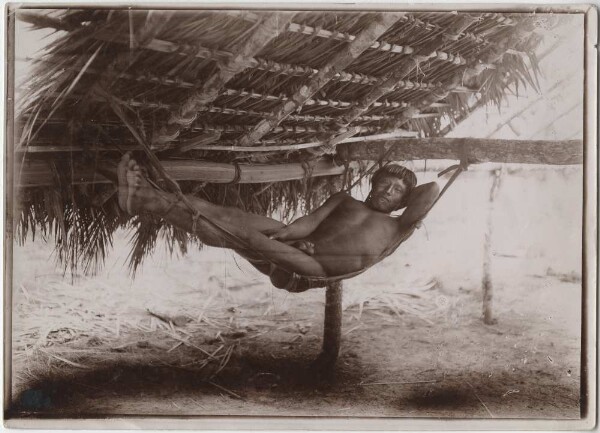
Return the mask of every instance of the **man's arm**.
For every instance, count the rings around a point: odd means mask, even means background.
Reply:
[[[397,219],[402,227],[411,226],[424,218],[433,205],[440,192],[440,188],[436,182],[430,182],[432,183],[423,184],[417,187],[412,190],[408,199],[408,203],[406,208],[402,215]]]
[[[294,221],[294,222],[272,234],[271,234],[270,238],[282,241],[286,241],[302,239],[310,235],[331,212],[343,201],[349,197],[346,193],[336,193],[329,198],[325,203],[313,212]]]

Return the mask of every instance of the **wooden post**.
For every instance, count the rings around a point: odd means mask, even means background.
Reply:
[[[324,321],[324,328],[322,350],[318,357],[314,362],[313,367],[317,373],[329,373],[333,368],[338,357],[341,345],[342,311],[342,298],[343,284],[340,280],[339,282],[333,282],[328,284],[326,290],[326,297]]]
[[[483,296],[483,322],[488,325],[496,323],[496,321],[493,317],[492,308],[493,292],[493,288],[491,276],[491,271],[492,251],[491,240],[493,232],[493,221],[495,206],[495,198],[501,182],[502,169],[492,170],[493,182],[490,191],[489,202],[490,202],[487,221],[487,230],[485,235],[484,248],[483,278],[482,282]]]

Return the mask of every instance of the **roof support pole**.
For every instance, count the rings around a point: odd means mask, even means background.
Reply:
[[[312,365],[314,373],[324,378],[329,378],[332,373],[341,348],[342,312],[342,303],[343,281],[332,282],[327,285],[326,289],[325,298],[324,327],[322,348],[321,352]]]
[[[483,321],[486,325],[491,325],[496,322],[493,316],[492,304],[493,298],[493,286],[491,273],[492,263],[492,247],[493,225],[493,220],[495,204],[495,200],[501,183],[502,170],[498,169],[491,172],[493,179],[489,197],[489,204],[487,220],[487,229],[484,240],[484,251],[483,272],[482,283],[483,299],[482,303]]]
[[[287,101],[281,104],[275,111],[271,118],[261,120],[253,130],[239,139],[239,145],[250,145],[259,140],[293,112],[299,108],[319,90],[335,77],[338,71],[342,71],[374,43],[388,29],[399,20],[405,13],[387,13],[378,15],[375,20],[356,36],[356,38],[340,51],[336,53],[330,61],[323,67]]]
[[[198,91],[194,92],[178,109],[172,111],[168,124],[154,135],[152,141],[153,146],[163,146],[168,147],[169,143],[177,138],[182,130],[189,128],[196,118],[199,111],[208,104],[215,100],[222,92],[226,83],[237,74],[250,66],[250,60],[270,41],[281,33],[288,24],[292,14],[271,13],[265,16],[257,25],[256,29],[232,55],[223,60],[218,71],[206,80]]]

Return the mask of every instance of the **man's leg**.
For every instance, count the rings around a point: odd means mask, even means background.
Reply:
[[[146,212],[161,216],[170,223],[184,230],[197,235],[201,241],[210,246],[235,249],[251,260],[261,260],[275,264],[289,271],[312,276],[326,276],[322,266],[315,259],[296,248],[269,238],[261,232],[276,229],[284,225],[274,220],[214,205],[197,198],[193,203],[205,218],[200,218],[194,223],[193,212],[182,203],[178,203],[174,194],[160,192],[153,188],[143,176],[137,163],[125,155],[119,166],[119,204],[131,214]]]

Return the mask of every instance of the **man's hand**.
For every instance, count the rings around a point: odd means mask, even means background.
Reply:
[[[283,241],[292,240],[294,239],[294,231],[295,231],[292,225],[288,225],[280,229],[274,233],[270,235],[269,236],[270,239],[275,240]]]

